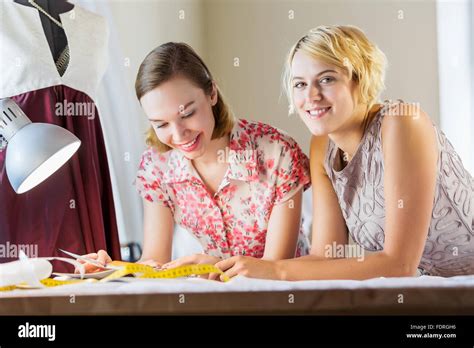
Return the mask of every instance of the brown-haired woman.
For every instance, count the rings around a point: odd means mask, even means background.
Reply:
[[[234,118],[208,68],[191,47],[185,44],[170,42],[157,47],[145,59],[140,67],[136,82],[136,94],[151,124],[147,137],[148,148],[143,154],[136,182],[137,189],[143,198],[144,208],[144,250],[140,261],[154,265],[159,264],[169,268],[185,264],[209,263],[214,264],[222,259],[237,255],[243,255],[272,260],[284,259],[307,254],[308,243],[300,228],[302,192],[304,188],[309,186],[309,161],[292,138],[277,129],[265,124]],[[202,246],[204,253],[187,256],[171,262],[171,252],[174,223],[178,223],[195,236]],[[104,250],[87,256],[98,258],[103,264],[111,260]],[[88,264],[88,272],[95,268]]]

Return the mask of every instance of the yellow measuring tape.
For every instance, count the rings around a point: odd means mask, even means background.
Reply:
[[[47,287],[53,287],[70,284],[79,283],[86,281],[90,282],[93,281],[98,281],[94,279],[86,279],[82,280],[78,279],[72,280],[58,280],[49,278],[45,278],[47,279],[40,280],[40,283]],[[21,283],[21,284],[2,287],[0,287],[0,291],[9,291],[17,289],[29,289],[36,288],[25,283]]]
[[[156,270],[151,266],[132,263],[128,263],[115,261],[115,262],[110,263],[115,266],[123,266],[123,268],[100,280],[100,282],[105,282],[117,279],[127,275],[140,273],[139,278],[177,278],[195,275],[201,275],[213,273],[217,273],[223,275],[223,281],[228,281],[229,279],[222,271],[213,265],[208,264],[192,265],[187,265],[171,269],[163,270]]]
[[[134,275],[140,278],[152,279],[155,278],[166,278],[171,279],[197,275],[201,275],[215,273],[222,275],[222,279],[225,283],[229,279],[220,269],[213,265],[208,264],[190,265],[181,266],[176,268],[164,270],[156,270],[151,266],[134,263],[131,263],[119,261],[114,261],[109,265],[122,267],[98,282],[106,282],[118,279],[128,275]],[[94,279],[58,280],[47,278],[40,281],[45,287],[54,287],[63,285],[94,281],[98,281]],[[25,287],[25,284],[21,284],[2,287],[0,287],[0,291],[9,291]]]

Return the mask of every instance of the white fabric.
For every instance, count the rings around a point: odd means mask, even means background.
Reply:
[[[173,260],[184,256],[204,253],[203,248],[197,238],[190,232],[188,230],[177,224],[175,224],[172,247],[172,258]]]
[[[312,191],[312,186],[303,192],[302,211],[302,229],[311,244],[312,238],[312,222],[313,218]]]
[[[142,111],[133,90],[133,86],[126,77],[126,73],[129,68],[121,46],[121,39],[118,34],[112,13],[109,4],[105,1],[81,0],[73,0],[72,2],[105,18],[111,30],[108,45],[110,59],[105,75],[99,87],[97,104],[100,110],[101,123],[107,150],[119,235],[121,243],[138,242],[142,245],[143,239],[143,212],[141,199],[133,185],[138,167],[140,157],[145,148],[145,131],[149,123],[142,115]]]
[[[320,290],[329,289],[369,289],[392,288],[411,288],[418,287],[427,288],[434,287],[453,288],[462,286],[474,289],[474,275],[447,278],[427,276],[398,278],[376,278],[362,281],[350,280],[289,281],[281,281],[254,279],[238,276],[225,283],[197,278],[177,279],[141,279],[127,278],[128,282],[90,283],[84,283],[77,285],[68,285],[51,288],[30,290],[16,290],[8,292],[0,292],[0,298],[9,297],[54,296],[68,296],[73,292],[76,296],[83,295],[100,295],[170,293],[237,292],[262,291]]]
[[[61,77],[58,72],[45,35],[37,9],[16,3],[12,0],[1,1],[0,44],[0,98],[10,97],[27,92],[57,85],[64,85],[83,92],[95,101],[97,88],[107,66],[107,55],[108,27],[105,19],[78,6],[66,13],[59,14],[67,37],[71,58],[65,74]]]

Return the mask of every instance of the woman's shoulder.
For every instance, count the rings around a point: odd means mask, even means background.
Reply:
[[[421,107],[420,103],[409,103],[401,101],[394,103],[388,103],[385,107],[380,110],[381,117],[381,130],[380,135],[382,139],[390,137],[390,139],[401,141],[410,141],[417,144],[417,142],[412,140],[416,138],[420,141],[427,138],[433,138],[435,130],[434,129],[434,123],[430,117]]]
[[[274,126],[258,121],[251,121],[243,119],[238,119],[238,128],[243,131],[252,141],[257,147],[275,148],[279,148],[283,147],[288,148],[299,148],[299,146],[293,137],[292,137],[285,131]]]
[[[383,153],[383,157],[391,159],[391,168],[415,168],[421,163],[429,162],[429,164],[436,163],[439,151],[437,140],[436,128],[430,117],[421,107],[418,103],[398,103],[387,108],[384,112],[381,124],[380,137],[381,149]]]
[[[163,153],[158,152],[158,150],[152,146],[145,149],[141,156],[139,167],[139,173],[144,171],[152,174],[158,178],[164,173],[166,172],[169,166],[169,159],[172,151],[168,151]]]
[[[324,173],[324,163],[326,156],[327,151],[329,142],[329,138],[328,135],[323,135],[317,136],[313,135],[311,138],[310,149],[310,164],[314,171],[317,169],[323,173]]]
[[[172,151],[163,152],[159,152],[156,148],[152,146],[148,146],[143,152],[141,157],[142,161],[146,161],[148,163],[152,162],[153,163],[166,163],[168,160]]]
[[[419,102],[406,102],[400,99],[396,100],[398,101],[387,100],[382,104],[378,104],[378,112],[382,117],[383,122],[386,120],[392,120],[384,123],[391,124],[397,124],[401,126],[408,125],[410,124],[415,125],[418,123],[424,124],[428,121],[431,126],[433,124],[431,119],[429,115],[423,110]],[[413,122],[416,121],[417,123]]]

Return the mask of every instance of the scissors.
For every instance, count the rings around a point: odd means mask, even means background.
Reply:
[[[107,267],[107,266],[102,264],[96,260],[83,256],[67,251],[66,251],[59,248],[57,249],[68,255],[77,259],[82,260],[88,263],[101,268],[104,269],[115,269],[115,267]]]

